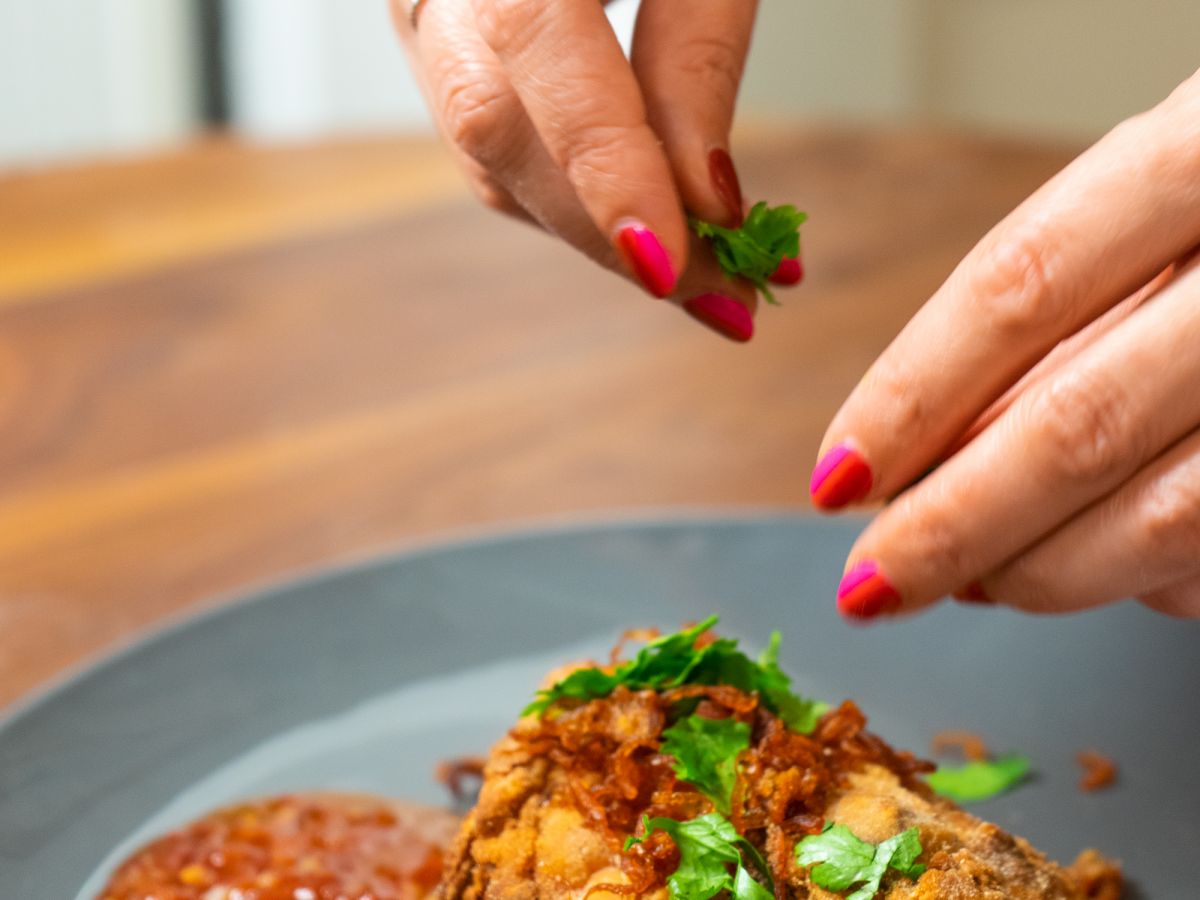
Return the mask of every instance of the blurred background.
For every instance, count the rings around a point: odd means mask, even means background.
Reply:
[[[0,705],[165,618],[301,571],[368,557],[408,540],[531,521],[717,508],[807,510],[809,471],[827,421],[870,363],[985,230],[1115,122],[1156,102],[1200,65],[1200,2],[1182,0],[763,0],[733,150],[748,198],[795,202],[812,215],[804,231],[805,284],[759,312],[753,344],[733,346],[543,235],[478,208],[436,138],[393,35],[385,0],[0,0]],[[627,41],[637,4],[619,0],[608,7],[616,30]]]
[[[384,0],[108,0],[101,4],[73,0],[8,1],[0,5],[0,165],[17,166],[151,148],[186,140],[200,130],[220,126],[260,138],[291,139],[361,131],[426,131],[430,123],[393,37]],[[1197,67],[1200,6],[1191,0],[912,0],[764,0],[741,107],[746,116],[935,122],[1070,139],[1091,139],[1118,120],[1155,102]],[[628,35],[636,9],[635,0],[617,0],[610,12],[620,34]]]

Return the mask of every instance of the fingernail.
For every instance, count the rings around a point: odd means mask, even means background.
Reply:
[[[870,620],[883,613],[892,612],[900,606],[901,599],[899,593],[883,574],[873,560],[865,560],[852,567],[844,576],[838,588],[837,599],[838,610],[843,616],[858,620]]]
[[[708,158],[710,178],[716,192],[729,211],[730,215],[728,220],[730,227],[741,226],[744,215],[743,197],[738,177],[730,154],[723,149],[713,149]]]
[[[752,338],[754,331],[754,323],[749,311],[737,300],[718,293],[706,293],[687,300],[683,305],[686,312],[697,320],[728,338],[738,342],[747,342]]]
[[[873,479],[870,467],[862,455],[845,443],[841,443],[832,448],[816,465],[810,479],[810,495],[815,505],[820,509],[835,510],[866,497],[872,487]]]
[[[953,598],[963,603],[988,605],[995,603],[986,593],[981,583],[977,581],[973,581],[964,587],[953,593]]]
[[[773,283],[784,286],[793,286],[798,284],[803,280],[804,274],[803,264],[799,258],[785,257],[774,272],[769,276],[769,280]]]
[[[616,244],[626,264],[653,296],[660,298],[668,297],[673,291],[676,283],[676,275],[667,251],[657,236],[642,223],[632,222],[619,227],[616,237]]]

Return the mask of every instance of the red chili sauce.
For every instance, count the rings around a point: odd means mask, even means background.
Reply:
[[[361,795],[307,794],[269,798],[219,810],[143,847],[119,867],[97,900],[422,900],[436,885],[442,872],[443,852],[458,824],[450,813]]]

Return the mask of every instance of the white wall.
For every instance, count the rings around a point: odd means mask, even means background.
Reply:
[[[394,35],[385,0],[222,0],[232,31],[228,48],[233,94],[232,112],[235,125],[251,135],[273,138],[299,138],[329,131],[361,131],[384,128],[428,128],[428,117]]]
[[[20,164],[158,145],[180,139],[193,129],[197,112],[194,59],[186,0],[0,0],[0,163]]]
[[[222,0],[232,28],[229,59],[233,75],[235,123],[246,133],[269,138],[298,138],[330,131],[365,131],[384,128],[431,129],[429,116],[393,33],[386,0]],[[620,35],[628,42],[637,8],[635,0],[619,0],[609,6],[609,15]]]
[[[917,120],[1071,138],[1095,136],[1129,115],[1151,106],[1200,66],[1200,0],[763,0],[743,96],[743,110],[785,116],[832,116],[871,120]]]
[[[743,113],[760,119],[835,118],[874,121],[927,121],[1075,138],[1094,136],[1128,114],[1146,108],[1200,65],[1200,0],[763,0],[742,98]],[[194,50],[187,0],[0,0],[0,164],[141,148],[179,139],[196,124]],[[244,131],[259,136],[300,138],[342,131],[427,129],[429,120],[390,27],[386,0],[204,0],[225,5],[234,27],[228,51],[232,72],[234,119]],[[626,42],[636,10],[636,0],[617,0],[608,10]]]

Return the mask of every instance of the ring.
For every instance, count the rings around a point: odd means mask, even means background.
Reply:
[[[411,27],[415,30],[418,24],[418,19],[425,0],[410,0],[410,5],[409,18]]]

